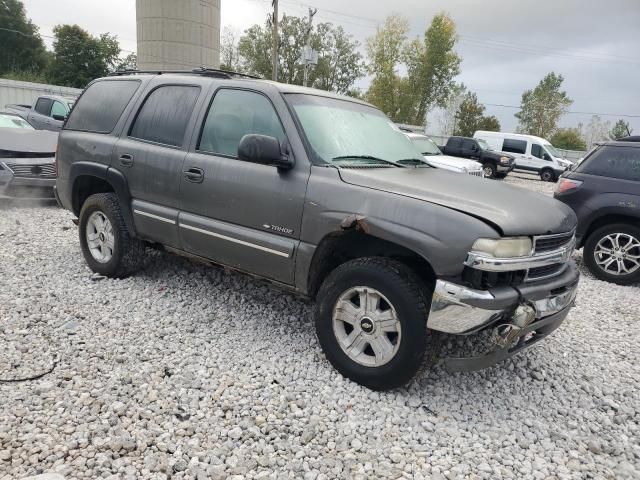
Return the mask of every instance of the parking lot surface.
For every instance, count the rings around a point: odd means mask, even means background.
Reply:
[[[122,281],[94,277],[83,260],[71,214],[52,206],[0,205],[0,480],[56,470],[67,478],[294,478],[317,479],[354,478],[448,478],[619,479],[640,477],[640,367],[638,363],[639,286],[621,287],[596,280],[584,268],[576,307],[556,334],[515,358],[479,373],[449,374],[439,367],[423,374],[406,388],[386,393],[373,392],[342,378],[324,359],[315,337],[310,304],[248,277],[197,264],[169,254],[153,253],[144,271]],[[510,175],[506,182],[550,194],[555,186],[528,176]],[[447,351],[465,350],[465,343],[447,339]]]

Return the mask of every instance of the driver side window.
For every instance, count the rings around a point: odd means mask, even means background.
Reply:
[[[53,115],[58,115],[64,117],[68,116],[67,115],[67,110],[64,105],[60,102],[56,101],[54,101],[51,111],[51,117],[55,116]]]
[[[237,157],[239,143],[243,136],[249,134],[259,134],[277,138],[281,142],[285,140],[285,132],[271,102],[262,94],[245,90],[221,89],[216,94],[208,112],[201,135],[198,150],[231,157]]]
[[[531,147],[531,153],[533,156],[543,160],[550,161],[549,155],[544,150],[541,145],[537,144],[532,144]]]

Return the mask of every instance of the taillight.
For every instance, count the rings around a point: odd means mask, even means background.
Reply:
[[[565,178],[561,178],[556,188],[556,193],[558,194],[565,193],[569,191],[574,190],[580,187],[584,183],[581,181]]]

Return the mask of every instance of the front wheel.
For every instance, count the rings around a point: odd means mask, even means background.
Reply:
[[[120,278],[132,273],[139,267],[145,252],[145,246],[143,242],[132,237],[128,231],[115,193],[101,193],[92,195],[83,204],[79,217],[79,234],[82,251],[85,259],[92,271],[108,277]]]
[[[626,285],[640,281],[640,228],[627,224],[612,224],[600,228],[590,234],[585,243],[584,250],[584,261],[591,272],[599,279],[622,285]]]
[[[542,181],[549,182],[555,182],[556,180],[556,175],[554,171],[550,169],[543,169],[540,173],[540,177]]]
[[[433,363],[438,355],[438,338],[435,332],[428,331],[426,325],[429,309],[428,292],[419,278],[407,266],[392,260],[374,257],[352,260],[340,266],[325,279],[318,294],[315,312],[316,333],[324,353],[333,366],[345,377],[374,390],[386,390],[404,385],[418,372],[424,363]]]
[[[496,166],[491,163],[487,162],[488,163],[483,164],[483,170],[485,178],[496,178],[496,174],[497,170],[496,171]]]

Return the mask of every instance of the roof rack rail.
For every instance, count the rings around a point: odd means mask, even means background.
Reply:
[[[261,77],[242,73],[218,69],[201,67],[190,70],[148,70],[126,69],[117,70],[108,74],[108,76],[120,76],[140,74],[154,74],[158,75],[167,74],[193,74],[227,79],[240,78],[261,79]]]

